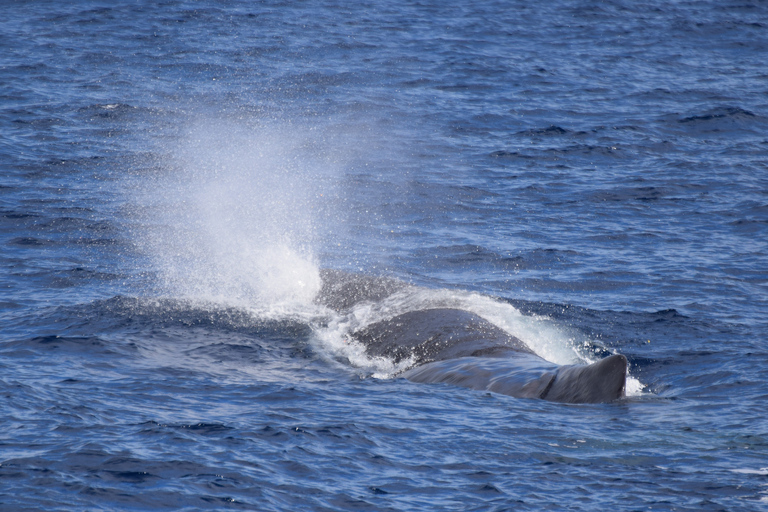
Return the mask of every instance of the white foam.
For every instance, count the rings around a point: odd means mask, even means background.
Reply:
[[[315,343],[320,352],[329,359],[346,363],[361,371],[363,376],[370,376],[374,378],[386,379],[394,376],[413,365],[413,358],[408,358],[397,363],[386,357],[371,356],[367,354],[365,346],[354,340],[350,335],[355,329],[350,327],[357,322],[347,317],[336,315],[326,326],[315,330]]]
[[[754,469],[748,469],[744,468],[736,469],[729,470],[735,473],[755,475],[764,476],[768,476],[768,467],[764,467],[766,468],[761,468],[756,470]]]
[[[625,393],[627,397],[639,396],[643,395],[646,387],[640,380],[630,375],[627,376],[626,384]]]

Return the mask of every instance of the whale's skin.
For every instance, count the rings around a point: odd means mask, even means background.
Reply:
[[[386,357],[397,363],[408,362],[409,366],[402,376],[414,382],[429,383],[446,383],[474,389],[490,391],[521,398],[535,398],[564,403],[604,403],[622,398],[625,392],[627,363],[625,356],[616,354],[589,365],[555,365],[538,356],[522,341],[474,313],[455,308],[433,308],[402,313],[392,318],[373,323],[351,333],[351,337],[366,347],[367,355]],[[398,280],[373,276],[353,274],[325,269],[320,273],[324,284],[317,298],[318,302],[341,313],[362,302],[378,302],[410,286]]]
[[[408,288],[408,283],[392,278],[353,273],[330,269],[321,269],[320,274],[322,286],[316,298],[316,302],[338,312],[344,312],[358,303],[367,302],[378,302],[401,290]]]

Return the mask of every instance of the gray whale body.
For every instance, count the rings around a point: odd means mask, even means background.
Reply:
[[[521,398],[534,398],[567,403],[598,403],[609,402],[623,397],[625,392],[627,361],[624,355],[612,355],[592,364],[558,366],[537,356],[525,343],[477,315],[464,310],[449,308],[435,308],[402,313],[392,318],[371,324],[350,334],[353,338],[365,346],[368,355],[386,357],[398,363],[406,359],[413,364],[401,375],[415,383],[446,383],[479,390],[486,390]],[[323,285],[316,302],[342,313],[362,302],[378,302],[410,286],[398,280],[323,269],[321,273]]]

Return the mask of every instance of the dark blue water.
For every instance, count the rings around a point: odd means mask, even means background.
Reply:
[[[10,2],[3,5],[0,36],[0,510],[760,510],[768,503],[768,118],[768,5],[758,1],[666,2],[469,2],[453,5],[429,1],[356,3],[206,2]],[[450,302],[501,325],[554,363],[584,362],[617,351],[630,359],[628,398],[608,405],[566,405],[396,379],[397,366],[345,341],[350,328],[373,320],[377,311],[363,306],[343,316],[314,305],[321,267],[395,277],[423,287],[410,306]]]

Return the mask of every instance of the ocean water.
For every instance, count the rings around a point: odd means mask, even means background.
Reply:
[[[765,510],[768,505],[768,4],[757,1],[462,2],[411,1],[341,2],[85,1],[70,3],[44,1],[3,3],[0,36],[0,510],[293,510]],[[536,353],[558,364],[592,361],[613,352],[628,356],[628,398],[610,404],[568,405],[407,381],[394,362],[370,357],[346,335],[397,308],[425,308],[437,303],[474,311],[525,341]],[[396,278],[419,287],[397,304],[362,304],[340,315],[315,304],[323,268]]]

